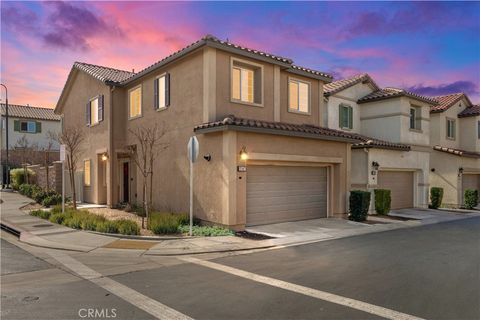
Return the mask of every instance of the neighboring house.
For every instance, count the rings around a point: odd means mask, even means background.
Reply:
[[[376,139],[364,137],[362,143],[352,145],[352,161],[351,188],[373,191],[373,189],[391,189],[392,204],[392,209],[419,207],[424,208],[428,206],[428,190],[430,146],[429,141],[429,114],[430,106],[438,103],[432,99],[414,94],[400,89],[390,88],[380,89],[368,74],[361,74],[356,76],[330,83],[325,86],[325,95],[327,106],[328,121],[326,125],[331,128],[368,136]],[[374,208],[374,200],[372,191],[371,212]]]
[[[442,187],[444,190],[443,205],[457,207],[463,204],[464,189],[480,189],[480,105],[473,105],[465,93],[458,93],[448,95],[435,97],[439,104],[430,110],[430,119],[431,133],[430,142],[431,146],[430,173],[430,186],[435,187]]]
[[[34,107],[27,105],[21,105],[9,104],[9,117],[8,121],[9,139],[9,159],[10,167],[17,167],[21,166],[22,159],[21,152],[18,147],[19,140],[25,137],[30,147],[34,146],[36,152],[31,152],[28,159],[30,164],[34,164],[43,163],[44,153],[40,152],[46,148],[50,140],[48,136],[49,132],[58,133],[61,131],[61,117],[54,113],[54,109]],[[4,103],[0,104],[1,110],[1,129],[0,138],[1,144],[2,178],[4,178],[4,168],[6,160],[6,119],[5,115],[6,107]],[[50,160],[54,161],[59,159],[59,146],[57,142],[53,142],[52,150]]]
[[[324,113],[323,85],[331,81],[331,75],[294,65],[292,60],[219,40],[212,36],[207,36],[137,73],[76,62],[72,68],[56,108],[56,114],[63,114],[65,127],[78,125],[78,119],[85,119],[81,125],[86,135],[79,171],[83,171],[83,198],[88,202],[111,205],[121,202],[142,203],[141,177],[126,147],[137,144],[130,130],[164,123],[167,129],[165,139],[171,146],[161,153],[155,163],[153,207],[176,212],[187,212],[189,207],[189,163],[187,157],[187,141],[196,133],[200,144],[200,156],[195,165],[194,190],[194,215],[203,220],[237,229],[252,225],[330,216],[347,213],[347,194],[350,187],[350,156],[352,143],[359,143],[359,138],[351,133],[322,128]],[[240,156],[242,151],[249,155],[245,162]]]

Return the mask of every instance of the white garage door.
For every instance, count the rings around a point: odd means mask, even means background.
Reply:
[[[413,172],[393,171],[379,171],[378,176],[378,188],[383,189],[387,189],[391,190],[391,209],[395,209],[410,208],[414,206],[413,195]]]
[[[327,168],[323,167],[304,167],[282,166],[249,166],[247,173],[247,225],[256,225],[308,219],[327,217]]]

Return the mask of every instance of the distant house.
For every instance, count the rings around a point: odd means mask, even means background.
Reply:
[[[9,104],[9,116],[8,123],[9,137],[8,141],[9,149],[9,163],[11,168],[17,167],[21,166],[22,159],[18,143],[24,136],[28,142],[29,147],[34,146],[34,151],[30,153],[28,163],[33,164],[41,163],[43,160],[43,151],[49,143],[48,132],[60,133],[61,129],[61,116],[55,114],[52,109],[21,105]],[[3,103],[0,105],[1,109],[0,136],[1,146],[2,180],[4,177],[6,161],[6,107]],[[54,161],[59,159],[59,146],[57,142],[53,142],[50,160]]]

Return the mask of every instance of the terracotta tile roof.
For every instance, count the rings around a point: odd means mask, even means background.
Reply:
[[[391,98],[404,96],[431,104],[432,105],[436,105],[439,103],[432,98],[424,96],[419,95],[402,89],[389,87],[373,92],[358,100],[358,103],[366,103],[366,102],[382,100]]]
[[[309,73],[327,78],[332,79],[333,79],[333,76],[327,73],[311,69],[308,68],[295,65],[293,65],[292,64],[291,69],[303,71]]]
[[[124,81],[134,75],[135,73],[128,71],[121,70],[112,68],[80,62],[75,62],[74,67],[83,71],[89,74],[99,80],[104,82],[108,81],[118,83]]]
[[[334,81],[325,85],[324,86],[324,96],[328,96],[348,88],[358,83],[362,82],[367,81],[371,83],[375,91],[380,90],[378,86],[373,80],[367,73],[362,73],[349,78],[342,79],[340,80]]]
[[[480,104],[478,104],[466,108],[461,112],[458,115],[459,118],[474,116],[479,116],[480,114]]]
[[[47,120],[60,121],[61,118],[60,115],[55,114],[53,109],[47,108],[36,107],[21,105],[9,104],[9,117],[23,118],[30,119]],[[0,104],[1,111],[1,115],[4,116],[6,112],[6,105],[3,103]]]
[[[472,105],[471,101],[469,100],[468,96],[463,93],[455,93],[453,94],[433,97],[434,100],[438,102],[438,105],[436,106],[431,107],[430,112],[433,113],[441,112],[445,111],[455,104],[456,103],[464,98],[468,101],[469,105]]]
[[[393,143],[371,138],[357,134],[306,124],[295,124],[280,122],[274,122],[240,118],[230,115],[222,120],[206,123],[199,125],[194,128],[194,132],[201,132],[216,131],[224,129],[236,129],[240,128],[247,129],[253,129],[245,131],[262,131],[265,133],[290,135],[328,140],[339,140],[351,143],[357,147],[374,147],[409,151],[410,147],[406,145]]]
[[[459,149],[444,147],[437,145],[433,147],[434,150],[451,154],[459,156],[462,156],[476,158],[480,158],[480,153],[476,152],[463,150]]]

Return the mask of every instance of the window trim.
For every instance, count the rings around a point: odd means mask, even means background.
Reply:
[[[84,159],[83,164],[83,174],[84,172],[83,183],[84,187],[91,187],[92,167],[92,163],[91,159]],[[87,176],[85,171],[85,165],[88,161],[89,165],[89,170],[88,185],[86,182],[86,178]]]
[[[37,133],[37,125],[36,121],[28,120],[20,120],[20,128],[19,132],[24,133],[33,134]],[[34,131],[29,131],[28,128],[28,124],[30,123],[34,123]],[[26,123],[27,125],[27,130],[22,130],[22,123]]]
[[[291,113],[299,114],[304,115],[311,115],[311,108],[312,102],[311,104],[312,90],[312,86],[311,82],[294,77],[289,76],[287,79],[287,111]],[[306,112],[290,108],[290,81],[294,82],[307,84],[308,86],[308,111]],[[298,97],[299,99],[299,94]]]
[[[128,111],[127,109],[128,116],[128,120],[131,120],[143,117],[143,84],[140,84],[136,86],[129,89],[128,92]],[[131,117],[130,114],[130,96],[131,92],[136,90],[136,89],[140,88],[141,89],[140,102],[140,112],[138,115]]]
[[[446,139],[451,140],[456,140],[456,122],[454,118],[446,117]],[[453,124],[453,136],[449,136],[449,123],[452,122]]]
[[[166,71],[161,74],[155,77],[155,80],[159,80],[160,78],[165,77],[165,82],[167,78],[167,76],[166,78],[168,71],[167,73]],[[165,105],[164,107],[160,107],[160,106],[154,110],[158,112],[161,111],[168,109],[171,106],[169,105]],[[154,100],[154,107],[156,102]],[[160,94],[160,86],[159,88],[159,92]],[[159,94],[158,96],[159,99]],[[155,100],[155,95],[154,98]],[[155,88],[154,89],[155,91]],[[166,100],[166,97],[165,98]]]
[[[419,133],[423,133],[422,126],[422,121],[421,112],[422,114],[421,106],[419,106],[411,104],[409,108],[409,130],[415,132]],[[414,126],[412,129],[411,124],[411,110],[414,110],[415,114],[414,122]]]
[[[100,95],[97,95],[89,100],[90,114],[90,122],[89,127],[92,127],[97,125],[100,124],[99,118],[99,114],[98,110],[100,101]],[[93,123],[92,122],[92,102],[95,100],[97,100],[97,122]]]
[[[231,57],[230,62],[229,78],[230,94],[230,102],[232,103],[245,105],[259,107],[264,107],[264,65],[245,60],[234,57]],[[259,103],[253,102],[253,103],[233,98],[233,68],[235,67],[235,61],[241,66],[236,66],[242,68],[241,64],[246,66],[245,69],[248,69],[248,66],[252,66],[254,74],[254,82],[253,86],[254,90],[253,94],[254,96],[254,102],[255,100],[255,69],[259,69],[261,73],[260,75],[261,79],[261,84],[260,96],[261,102]]]
[[[350,105],[344,103],[340,103],[339,106],[339,117],[338,115],[339,121],[339,128],[342,130],[346,130],[350,131],[353,130],[353,120],[354,122],[353,115],[353,107]],[[342,126],[342,123],[340,123],[340,108],[345,108],[351,112],[351,117],[349,114],[348,121],[349,123],[351,118],[352,119],[351,123],[348,124],[352,126],[350,127],[351,126],[346,127]]]

